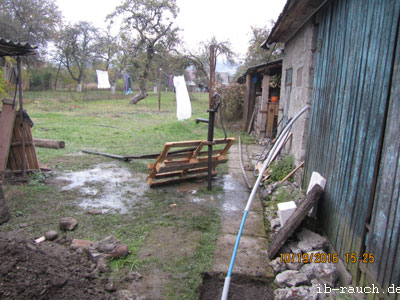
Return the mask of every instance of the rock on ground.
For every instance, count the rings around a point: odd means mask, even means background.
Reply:
[[[338,278],[338,271],[334,263],[312,263],[308,264],[305,264],[299,271],[306,275],[309,280],[316,279],[322,284],[325,284],[331,287],[334,287],[336,282]]]
[[[281,261],[281,258],[278,257],[270,262],[269,264],[272,268],[275,274],[282,272],[286,270],[287,270],[287,266],[286,266],[285,262]]]
[[[130,253],[127,246],[123,244],[117,239],[112,235],[98,242],[93,243],[88,250],[89,256],[95,261],[100,256],[109,259],[126,256]]]
[[[90,248],[90,246],[92,246],[94,242],[86,240],[74,239],[73,239],[71,243],[70,247],[75,250],[77,249],[81,249],[86,250]]]
[[[77,223],[76,219],[75,219],[71,217],[64,217],[66,218],[61,218],[59,224],[60,224],[60,228],[64,231],[71,231],[75,229],[78,223]]]
[[[46,232],[44,236],[45,236],[46,240],[52,241],[58,238],[58,232],[54,230],[49,230],[51,231]]]
[[[277,228],[278,229],[280,229],[281,225],[280,224],[280,220],[279,218],[275,218],[270,221],[271,226],[271,230],[273,230]]]
[[[307,275],[298,271],[292,270],[287,270],[277,275],[275,279],[275,283],[280,287],[293,287],[303,285],[308,285],[310,284],[310,280],[308,279]]]
[[[296,235],[299,240],[298,244],[298,248],[303,252],[308,252],[310,251],[322,249],[323,250],[327,250],[328,246],[328,242],[326,238],[305,228],[304,228]]]
[[[318,298],[318,291],[316,287],[302,286],[298,287],[294,287],[290,288],[278,289],[274,291],[274,300],[317,300]]]
[[[297,258],[293,260],[293,262],[286,263],[288,269],[291,270],[300,270],[301,268],[304,264],[301,261],[300,263],[297,257],[295,257]]]
[[[286,244],[289,249],[290,249],[292,253],[299,254],[301,254],[302,253],[298,246],[298,243],[293,241],[291,241]]]

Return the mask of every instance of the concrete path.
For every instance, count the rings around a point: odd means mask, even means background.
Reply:
[[[239,156],[239,145],[234,143],[229,152],[228,166],[230,175],[225,175],[231,180],[225,180],[224,185],[224,195],[222,203],[222,228],[217,241],[212,272],[226,274],[228,270],[236,238],[250,192],[246,187],[240,167]],[[233,271],[233,275],[238,274],[246,276],[256,276],[267,277],[268,273],[267,242],[264,232],[263,211],[260,199],[257,195],[253,202],[245,224]],[[256,159],[256,155],[261,153],[263,147],[256,145],[242,145],[242,154],[244,166],[254,166]],[[251,184],[254,184],[256,179],[253,175],[253,171],[247,171],[248,177]]]

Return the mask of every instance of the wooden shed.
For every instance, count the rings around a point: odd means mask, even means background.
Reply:
[[[296,39],[301,40],[307,32],[311,34],[310,47],[293,47],[292,55],[300,58],[309,55],[311,59],[307,67],[312,69],[309,80],[311,110],[308,125],[304,133],[306,167],[303,182],[305,187],[313,171],[321,173],[327,180],[325,195],[320,203],[319,216],[324,230],[334,248],[353,276],[353,286],[378,286],[380,293],[369,293],[367,299],[400,299],[399,293],[390,293],[390,288],[400,287],[400,84],[400,0],[289,0],[267,40],[263,45],[276,42],[285,42],[284,66],[287,58],[286,46]],[[297,67],[292,70],[291,81],[296,82],[297,76],[304,75]],[[302,147],[296,143],[292,143],[291,148]],[[288,102],[288,109],[294,103]]]
[[[269,62],[249,68],[241,78],[243,83],[246,82],[246,93],[243,108],[243,117],[242,130],[249,133],[254,130],[255,133],[258,140],[262,140],[266,137],[272,137],[277,126],[277,122],[278,114],[280,89],[271,87],[270,84],[272,76],[280,75],[282,71],[282,60],[277,60],[275,61]],[[270,96],[275,96],[275,100]]]

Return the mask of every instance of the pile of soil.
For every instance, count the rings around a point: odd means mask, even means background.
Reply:
[[[3,234],[0,237],[0,299],[53,299],[64,300],[62,299],[112,300],[116,299],[113,295],[106,290],[106,285],[110,283],[106,277],[99,278],[100,275],[93,272],[95,266],[89,260],[85,254],[79,254],[71,250],[67,247],[68,241],[61,239],[59,243],[45,241],[38,245],[34,241]],[[67,245],[61,245],[62,241]]]

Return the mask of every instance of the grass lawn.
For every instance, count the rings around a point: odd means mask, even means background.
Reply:
[[[207,206],[188,206],[186,197],[177,191],[175,187],[148,189],[134,208],[125,214],[104,213],[96,216],[86,214],[84,210],[74,204],[80,196],[76,191],[63,191],[61,186],[48,183],[42,174],[33,174],[29,185],[5,185],[6,197],[12,216],[10,221],[0,227],[0,231],[16,231],[30,237],[38,237],[48,230],[57,229],[59,217],[74,216],[79,222],[78,230],[67,234],[72,238],[99,240],[113,234],[130,248],[131,254],[126,258],[112,261],[113,275],[118,278],[133,270],[146,273],[155,268],[161,270],[168,278],[163,297],[167,299],[196,299],[197,289],[201,282],[201,273],[210,267],[220,223],[217,207]],[[161,152],[164,142],[201,139],[207,139],[207,125],[203,123],[195,124],[195,118],[208,118],[208,94],[196,94],[192,104],[192,118],[181,122],[176,119],[176,104],[173,93],[162,93],[161,110],[158,110],[158,96],[150,93],[149,97],[135,105],[130,105],[128,97],[121,93],[111,96],[108,91],[100,92],[95,91],[86,93],[52,92],[28,92],[24,94],[25,108],[35,124],[32,130],[34,137],[65,141],[66,145],[65,149],[57,150],[37,148],[39,162],[55,170],[59,173],[87,169],[99,163],[113,163],[145,178],[148,161],[136,161],[125,163],[98,156],[78,154],[82,149],[125,155],[135,155]],[[148,238],[164,230],[186,234],[197,238],[192,239],[194,244],[191,255],[165,258],[157,256],[147,257],[141,255],[145,244],[151,243]],[[202,192],[207,197],[224,191],[217,187],[213,193]],[[223,132],[216,128],[215,138],[223,138]],[[176,204],[181,210],[172,211],[168,204]],[[228,132],[228,136],[237,137],[238,133]],[[28,227],[21,229],[21,223],[26,223]],[[243,141],[251,141],[248,136]],[[226,171],[226,166],[219,171]]]

